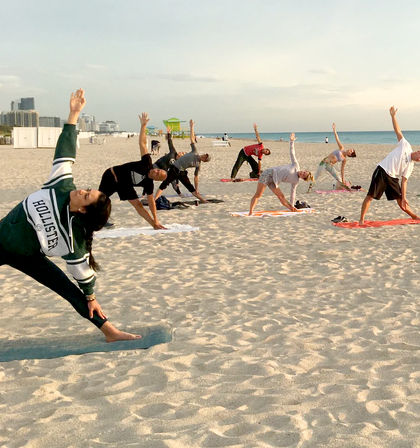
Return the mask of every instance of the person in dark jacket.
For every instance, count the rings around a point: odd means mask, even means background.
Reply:
[[[138,336],[118,330],[107,319],[94,293],[95,273],[99,268],[92,254],[93,232],[100,230],[106,223],[111,213],[111,200],[98,190],[76,190],[73,180],[72,166],[75,161],[77,137],[76,125],[78,117],[86,102],[83,89],[79,89],[71,95],[69,117],[58,140],[49,178],[39,190],[31,194],[8,213],[0,222],[0,265],[8,265],[30,276],[66,299],[81,316],[89,320],[103,332],[108,342],[137,338]],[[56,256],[62,257],[66,262],[68,270],[77,282],[78,287],[48,258]]]

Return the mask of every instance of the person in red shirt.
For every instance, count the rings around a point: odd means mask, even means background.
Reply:
[[[246,146],[242,148],[238,155],[237,159],[232,169],[231,176],[232,181],[234,180],[240,168],[246,160],[252,168],[250,175],[251,178],[259,178],[261,170],[261,160],[263,155],[268,155],[272,152],[267,148],[265,148],[260,138],[257,126],[254,122],[254,129],[257,140],[257,144]],[[252,156],[257,156],[258,164],[255,160]]]

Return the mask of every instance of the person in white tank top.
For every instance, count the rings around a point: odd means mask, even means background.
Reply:
[[[367,194],[362,204],[359,225],[365,225],[365,216],[373,199],[379,200],[384,192],[388,200],[396,200],[399,207],[413,219],[420,219],[411,209],[406,197],[407,183],[408,179],[412,172],[414,167],[414,162],[420,162],[420,151],[412,151],[411,145],[404,137],[396,118],[397,109],[393,106],[390,109],[390,113],[394,130],[398,140],[398,144],[377,166],[372,176],[371,183]],[[398,179],[401,178],[401,186]]]

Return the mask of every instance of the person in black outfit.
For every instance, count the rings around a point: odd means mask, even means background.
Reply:
[[[152,160],[147,148],[146,128],[149,118],[147,113],[142,113],[139,117],[141,125],[139,140],[139,145],[141,157],[140,161],[131,162],[109,168],[104,172],[98,189],[109,197],[117,191],[120,200],[127,200],[136,209],[137,213],[141,216],[155,229],[164,229],[165,227],[160,224],[157,215],[155,200],[153,196],[153,180],[162,181],[166,179],[167,174],[164,170],[153,167]],[[134,187],[137,186],[143,187],[143,194],[147,195],[148,204],[151,214],[146,210],[139,199]]]

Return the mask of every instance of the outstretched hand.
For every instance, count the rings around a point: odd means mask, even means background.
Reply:
[[[77,113],[81,111],[85,105],[86,103],[86,99],[84,96],[84,90],[80,88],[76,92],[72,92],[70,100],[70,111],[73,112]]]
[[[393,106],[391,106],[389,110],[391,116],[394,117],[396,114],[398,109]]]
[[[148,123],[150,119],[149,118],[148,113],[144,112],[139,116],[139,117],[141,125],[144,126]]]
[[[194,127],[194,122],[191,118],[189,122],[190,128]]]
[[[333,121],[332,126],[332,128],[335,133],[336,130],[336,125]]]
[[[290,141],[295,141],[296,139],[295,133],[291,133],[289,137]]]
[[[253,126],[254,130],[257,130],[258,127],[256,123],[254,123]]]

